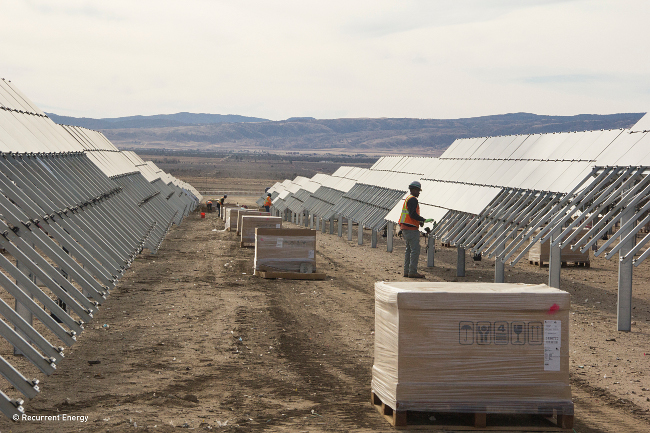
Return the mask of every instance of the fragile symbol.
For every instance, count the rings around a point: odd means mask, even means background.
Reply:
[[[512,333],[513,331],[512,340],[512,345],[524,345],[526,342],[526,337],[525,328],[526,324],[523,322],[512,322]]]
[[[464,321],[459,323],[459,343],[463,345],[470,345],[474,343],[474,324],[475,323],[471,322]]]

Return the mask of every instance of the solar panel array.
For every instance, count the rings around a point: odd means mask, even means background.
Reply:
[[[134,259],[145,247],[155,253],[172,223],[177,224],[198,205],[201,197],[195,189],[162,171],[152,163],[143,161],[132,152],[120,152],[99,132],[77,127],[56,125],[8,81],[0,80],[0,235],[0,245],[7,253],[0,256],[0,283],[6,294],[0,300],[0,334],[39,371],[49,376],[63,357],[62,345],[71,346]],[[0,410],[9,417],[24,412],[22,397],[32,398],[39,393],[39,382],[26,376],[0,355],[0,374],[12,387],[4,386],[0,392]],[[34,319],[41,323],[34,326]],[[7,302],[15,302],[14,308]]]
[[[347,179],[354,184],[341,194],[341,189],[324,186],[323,176],[320,181],[321,186],[306,199],[307,193],[300,197],[301,206],[295,206],[292,212],[305,208],[326,219],[334,215],[341,215],[374,229],[379,229],[388,221],[397,222],[409,183],[417,178],[423,186],[419,199],[422,215],[438,222],[435,234],[444,240],[465,247],[475,247],[476,252],[489,252],[503,258],[503,242],[493,242],[503,237],[514,236],[530,223],[537,226],[550,222],[543,217],[560,202],[566,204],[587,185],[593,189],[599,185],[590,185],[589,177],[603,171],[605,167],[650,166],[650,115],[646,115],[631,129],[607,130],[457,139],[440,158],[429,158],[394,156],[382,157],[369,169],[342,167],[330,177]],[[617,174],[627,180],[625,173]],[[602,169],[594,171],[594,166]]]
[[[451,202],[443,205],[452,212],[445,216],[434,232],[443,240],[465,247],[473,247],[475,252],[486,252],[492,257],[510,257],[512,251],[525,245],[524,239],[542,226],[549,223],[549,211],[560,212],[560,204],[567,205],[586,186],[596,188],[589,179],[609,167],[645,166],[650,162],[650,138],[642,125],[648,122],[648,114],[629,130],[611,130],[457,140],[442,156],[433,173],[424,175],[441,179],[443,185],[458,182],[479,187],[484,200],[471,207],[466,207],[467,199],[454,193]],[[617,170],[618,175],[610,174],[615,179],[620,175],[631,183],[638,182],[641,176],[638,172],[631,180],[626,170]],[[432,191],[431,199],[441,204],[445,202],[442,190]],[[505,248],[507,238],[520,236],[519,240]],[[597,194],[608,193],[617,189],[609,184],[610,191],[604,188]],[[484,203],[489,198],[489,206]],[[524,256],[520,253],[517,260]]]

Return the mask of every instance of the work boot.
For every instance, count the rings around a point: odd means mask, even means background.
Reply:
[[[418,273],[416,272],[417,273],[412,273],[408,274],[408,278],[425,278],[427,277],[423,274]]]

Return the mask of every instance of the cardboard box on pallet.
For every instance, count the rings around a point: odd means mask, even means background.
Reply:
[[[570,302],[569,293],[544,285],[422,282],[378,282],[375,286],[375,356],[372,378],[372,391],[387,405],[399,411],[413,410],[418,411],[478,413],[541,413],[555,409],[558,414],[573,415],[569,377],[569,314]]]
[[[243,208],[237,207],[230,207],[226,209],[225,228],[230,231],[236,230],[239,212]]]
[[[255,233],[257,228],[273,228],[280,229],[282,226],[282,217],[260,216],[250,215],[244,214],[242,219],[241,228],[241,244],[255,243]]]
[[[543,263],[549,263],[550,247],[550,242],[548,241],[543,244],[540,242],[535,243],[529,250],[528,257],[530,262],[537,262],[541,267]],[[572,251],[570,245],[566,245],[561,252],[561,262],[576,262],[590,264],[589,251],[582,253],[578,250],[576,251]],[[587,229],[583,229],[579,235],[572,242],[576,241],[583,237],[588,231]],[[569,234],[568,235],[564,238],[568,238]]]
[[[241,209],[239,212],[237,220],[237,234],[241,234],[242,219],[244,215],[257,215],[270,216],[270,213],[266,212],[261,212],[256,209]]]
[[[225,204],[221,206],[221,217],[225,222],[227,215],[227,209],[232,208],[239,208],[240,206],[236,204],[232,203],[225,203]]]
[[[314,272],[316,272],[316,262],[315,258],[316,246],[316,231],[308,229],[281,229],[257,228],[255,238],[255,250],[254,267],[255,271],[268,270],[282,272],[300,272],[300,265],[303,263],[311,264]]]

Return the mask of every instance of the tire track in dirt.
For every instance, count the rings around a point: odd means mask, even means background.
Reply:
[[[596,433],[607,432],[645,433],[650,431],[650,421],[648,417],[648,413],[629,400],[618,398],[605,389],[593,386],[579,378],[572,376],[571,380],[573,399],[577,412],[580,416],[576,418],[576,430],[582,432]]]

